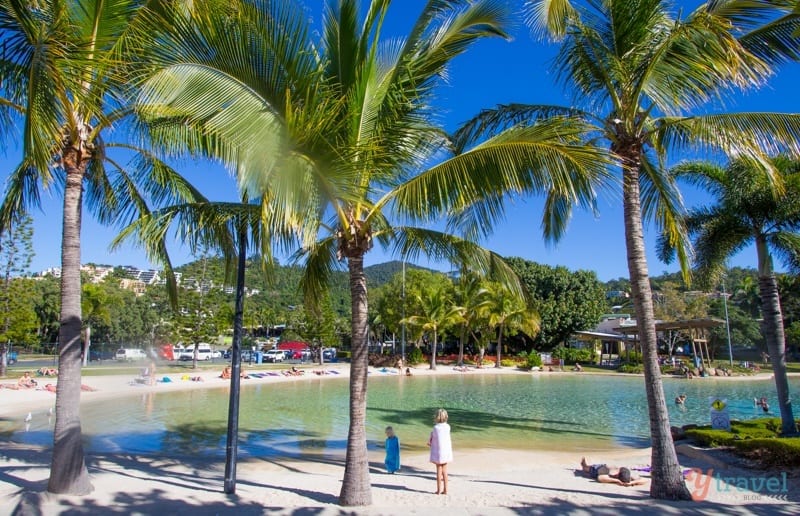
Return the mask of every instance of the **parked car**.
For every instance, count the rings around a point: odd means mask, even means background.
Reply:
[[[134,361],[143,360],[147,358],[147,356],[143,350],[135,348],[120,348],[115,355],[115,359],[118,361]]]
[[[327,349],[323,349],[323,360],[330,361],[332,361],[336,359],[336,349],[334,348],[325,348]]]
[[[283,350],[273,349],[268,351],[264,354],[263,359],[266,362],[283,362],[285,358],[285,354]]]
[[[207,361],[213,359],[213,352],[209,343],[199,343],[197,346],[197,361]],[[185,361],[194,360],[195,347],[192,345],[184,349],[180,356],[180,360]]]

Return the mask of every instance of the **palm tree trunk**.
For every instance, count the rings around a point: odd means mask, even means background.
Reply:
[[[462,368],[464,364],[464,353],[465,343],[467,336],[467,325],[465,324],[461,327],[461,332],[459,342],[459,351],[457,365]]]
[[[93,489],[85,463],[80,420],[81,366],[81,310],[80,239],[83,175],[85,161],[81,161],[79,151],[70,148],[63,155],[66,172],[62,235],[61,308],[59,338],[59,355],[55,413],[54,440],[48,491],[53,493],[81,495],[90,493]]]
[[[657,499],[690,500],[691,496],[685,484],[674,446],[658,361],[657,342],[652,297],[645,251],[641,213],[639,179],[641,149],[634,145],[629,147],[612,149],[624,157],[623,174],[623,194],[625,233],[628,265],[644,368],[645,386],[648,404],[651,435],[651,450],[652,480],[650,490],[650,496]]]
[[[430,370],[436,370],[436,356],[438,344],[437,340],[438,336],[436,329],[434,329],[434,333],[433,340],[431,346]]]
[[[368,355],[367,336],[368,327],[367,320],[368,309],[366,280],[363,269],[363,255],[348,258],[350,282],[352,318],[351,327],[352,333],[350,383],[350,421],[347,444],[344,476],[339,498],[340,504],[346,506],[366,506],[372,503],[365,423],[366,418]]]
[[[501,322],[498,329],[498,335],[496,355],[496,359],[495,368],[501,368],[501,359],[502,341],[504,326]]]
[[[763,330],[773,370],[781,419],[781,434],[786,435],[797,435],[797,429],[794,419],[790,396],[786,365],[786,354],[784,328],[777,281],[772,266],[772,261],[765,239],[759,236],[755,239],[758,256],[759,278],[759,289],[763,322]]]
[[[83,350],[83,360],[82,365],[87,367],[90,357],[91,335],[91,325],[87,324],[85,331],[85,336]]]

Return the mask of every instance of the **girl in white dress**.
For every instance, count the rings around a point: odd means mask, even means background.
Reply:
[[[447,464],[453,460],[452,446],[450,432],[450,427],[448,423],[448,412],[444,409],[438,409],[434,418],[435,425],[429,439],[428,444],[430,447],[430,462],[436,465],[436,481],[437,485],[436,494],[447,494],[448,481],[447,468]]]

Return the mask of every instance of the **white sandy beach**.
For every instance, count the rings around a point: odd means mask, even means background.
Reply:
[[[433,469],[426,454],[403,452],[401,472],[391,475],[384,473],[382,451],[370,452],[373,505],[350,509],[337,504],[344,468],[344,457],[239,460],[235,495],[223,494],[224,462],[211,463],[206,459],[121,454],[88,454],[86,459],[95,492],[83,497],[46,494],[50,455],[49,450],[3,442],[0,460],[0,514],[190,514],[194,515],[217,514],[488,514],[799,514],[800,500],[797,472],[758,471],[742,468],[741,462],[722,452],[707,452],[682,444],[678,447],[683,468],[700,468],[704,475],[690,475],[689,488],[703,501],[689,502],[653,501],[648,495],[648,485],[627,488],[595,482],[575,473],[581,457],[567,449],[532,452],[482,450],[457,452],[450,468],[449,495],[436,495]],[[163,391],[219,386],[218,373],[204,372],[202,383],[180,379],[182,374],[168,374],[173,381],[152,386],[131,386],[132,375],[85,377],[83,382],[98,390],[81,394],[83,403],[141,393],[148,390]],[[44,390],[30,391],[0,390],[0,415],[5,418],[22,418],[28,411],[47,410],[54,402],[55,395]],[[650,461],[650,449],[622,449],[586,457],[589,461],[644,468]],[[350,370],[344,365],[326,365],[340,373],[320,376],[308,372],[302,377],[271,376],[250,379],[245,382],[281,382],[346,376]],[[463,374],[443,365],[434,373],[421,366],[414,370],[415,375],[440,374]],[[465,374],[531,374],[508,369],[480,369]],[[774,478],[771,491],[763,487]]]

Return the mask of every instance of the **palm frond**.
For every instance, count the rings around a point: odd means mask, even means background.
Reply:
[[[772,252],[792,273],[796,274],[800,272],[800,233],[797,231],[779,231],[769,236],[769,242]]]
[[[525,4],[525,18],[526,24],[533,28],[534,33],[541,37],[550,36],[558,41],[566,35],[570,20],[578,14],[569,0],[527,0]]]
[[[405,226],[394,226],[393,231],[393,252],[405,257],[411,261],[416,260],[420,254],[437,261],[445,260],[459,269],[473,271],[489,279],[505,284],[514,292],[524,297],[525,290],[516,274],[502,257],[482,247],[474,242],[460,238],[451,234],[428,229]]]
[[[685,117],[668,117],[663,119],[654,137],[662,144],[678,151],[690,148],[702,152],[721,151],[732,159],[745,158],[758,162],[767,170],[774,170],[769,157],[783,153],[793,156],[800,156],[800,115],[777,113],[735,113]]]
[[[485,233],[504,212],[502,202],[505,196],[540,193],[550,196],[554,202],[560,198],[569,203],[592,209],[597,192],[607,187],[612,180],[606,167],[612,162],[607,150],[581,143],[592,127],[576,120],[555,118],[531,126],[511,128],[462,154],[440,163],[400,186],[393,193],[398,212],[414,220],[430,220],[442,213],[456,214],[455,222],[465,223],[467,235],[482,227]],[[561,233],[555,225],[546,225],[554,230],[551,238]]]
[[[7,178],[5,196],[0,207],[0,232],[10,228],[17,214],[28,213],[33,209],[40,207],[39,178],[39,171],[23,161]]]
[[[299,287],[303,295],[305,305],[313,309],[319,307],[321,301],[328,290],[333,272],[339,268],[336,256],[337,244],[335,237],[329,237],[318,240],[312,247],[299,250],[290,260],[294,263],[303,263],[303,272]]]
[[[680,266],[686,282],[690,282],[690,271],[691,245],[687,238],[687,233],[683,226],[684,204],[673,175],[663,172],[659,163],[654,164],[646,155],[642,161],[640,180],[640,194],[643,219],[655,221],[657,228],[677,255]]]
[[[572,118],[590,120],[592,116],[576,108],[546,105],[508,104],[498,106],[492,109],[484,109],[476,116],[461,125],[453,135],[453,153],[459,154],[483,139],[488,135],[495,134],[508,128],[520,125],[530,125],[542,120],[554,117]]]
[[[704,7],[716,16],[730,21],[735,29],[734,33],[745,48],[760,58],[771,64],[778,64],[799,58],[797,32],[800,27],[800,11],[795,0],[732,0],[724,2],[708,2]]]

